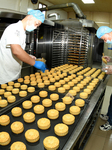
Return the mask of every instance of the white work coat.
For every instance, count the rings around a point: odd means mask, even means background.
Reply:
[[[0,43],[0,84],[7,83],[7,82],[15,80],[19,78],[21,73],[22,63],[23,62],[18,59],[18,58],[13,55],[10,47],[10,44],[18,44],[24,49],[25,49],[25,45],[26,37],[25,31],[23,27],[22,21],[17,21],[19,22],[10,25],[6,28],[1,38]]]

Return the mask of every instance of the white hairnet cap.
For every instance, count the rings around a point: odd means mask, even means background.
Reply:
[[[43,23],[45,19],[44,14],[39,10],[30,10],[29,12],[28,10],[28,15],[32,15],[37,19],[41,21]]]
[[[107,26],[102,26],[100,27],[99,27],[96,33],[97,37],[100,38],[104,35],[104,34],[109,33],[112,31],[112,29]]]

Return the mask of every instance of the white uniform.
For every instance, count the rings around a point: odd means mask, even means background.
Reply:
[[[16,57],[13,55],[10,47],[10,44],[18,44],[24,49],[25,49],[25,45],[26,37],[25,31],[22,24],[22,21],[17,21],[19,22],[10,25],[6,28],[1,38],[0,45],[0,84],[7,83],[7,82],[15,80],[19,78],[20,76],[22,65],[22,61],[21,61]]]

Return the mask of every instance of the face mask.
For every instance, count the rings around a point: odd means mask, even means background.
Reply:
[[[33,30],[37,28],[34,26],[34,24],[30,25],[31,26],[27,25],[26,26],[26,30],[29,32],[33,31]]]
[[[112,39],[111,41],[107,40],[106,43],[111,44],[112,44]]]

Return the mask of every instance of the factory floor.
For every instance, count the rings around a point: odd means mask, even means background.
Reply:
[[[112,130],[108,131],[101,131],[99,128],[100,125],[105,124],[105,121],[101,120],[103,119],[98,118],[94,128],[84,148],[84,150],[112,150]]]

